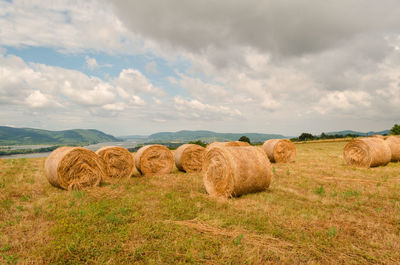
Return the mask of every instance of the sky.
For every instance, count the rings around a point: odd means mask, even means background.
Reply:
[[[58,130],[78,128],[94,128],[117,136],[130,135],[145,135],[162,131],[195,130],[210,130],[220,132],[243,132],[277,133],[293,137],[305,132],[317,134],[348,129],[359,131],[385,130],[400,122],[400,2],[396,0],[339,0],[331,1],[309,0],[190,0],[104,1],[22,0],[10,1],[0,0],[0,125]]]

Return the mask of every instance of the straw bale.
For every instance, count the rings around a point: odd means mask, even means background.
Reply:
[[[208,145],[207,148],[207,149],[211,149],[212,147],[219,146],[250,146],[250,144],[246,142],[238,141],[233,141],[229,142],[214,142]]]
[[[253,192],[262,191],[268,188],[270,184],[272,174],[271,165],[265,153],[260,148],[249,146],[235,147],[217,146],[209,150],[206,154],[204,159],[202,171],[204,184],[207,191],[211,196],[218,197],[232,197]]]
[[[391,150],[391,160],[392,162],[396,162],[400,161],[400,136],[389,136],[385,141],[389,146]]]
[[[138,171],[142,174],[146,176],[150,176],[158,174],[167,174],[171,172],[173,168],[174,164],[174,158],[172,153],[166,146],[160,145],[154,144],[156,145],[148,145],[141,148],[135,153],[134,157],[135,165]]]
[[[175,156],[175,164],[178,169],[182,171],[189,172],[197,172],[201,171],[205,152],[205,148],[199,145],[193,144],[184,144],[179,147],[176,151]]]
[[[362,138],[354,139],[345,145],[344,150],[344,159],[346,164],[356,166],[369,168],[370,167],[383,166],[390,162],[391,158],[391,151],[389,146],[386,141],[376,137],[370,137],[366,138]]]
[[[93,151],[80,147],[60,147],[53,151],[45,161],[45,170],[47,179],[53,186],[68,190],[78,190],[99,185],[102,179],[106,176],[104,163],[102,159],[96,155]]]
[[[263,147],[264,152],[266,153],[268,157],[271,162],[282,163],[287,163],[294,162],[296,158],[296,148],[294,144],[290,140],[286,139],[271,139],[264,142]]]
[[[112,180],[130,177],[132,174],[134,167],[134,162],[133,157],[129,151],[126,148],[114,146],[105,146],[96,151],[96,154],[102,158],[105,163],[106,172],[107,174],[108,180]]]

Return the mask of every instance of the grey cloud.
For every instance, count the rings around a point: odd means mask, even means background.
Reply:
[[[298,55],[316,52],[337,46],[361,34],[378,32],[387,33],[398,31],[400,24],[400,7],[398,1],[394,0],[375,1],[371,0],[343,0],[331,1],[305,0],[233,1],[229,0],[211,1],[160,1],[154,0],[144,1],[134,1],[112,0],[124,21],[133,31],[145,37],[177,47],[181,47],[192,52],[199,53],[211,46],[221,50],[227,50],[235,46],[245,47],[250,46],[262,52],[276,53],[282,55]]]

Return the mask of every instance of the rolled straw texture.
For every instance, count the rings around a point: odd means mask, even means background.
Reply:
[[[285,163],[294,162],[296,158],[296,148],[295,146],[290,140],[286,139],[272,139],[265,141],[263,145],[263,149],[266,154],[271,162],[281,163]]]
[[[174,158],[172,152],[166,147],[162,145],[148,145],[141,148],[136,152],[134,156],[135,164],[137,169],[141,174],[149,176],[159,174],[166,174],[171,172],[173,168],[174,164]]]
[[[53,151],[45,161],[45,170],[47,179],[53,186],[68,190],[77,190],[99,185],[102,179],[106,176],[104,164],[103,160],[92,151],[85,148],[77,147],[60,147]]]
[[[379,139],[384,139],[386,138],[382,135],[372,135],[372,137],[381,138]]]
[[[109,146],[105,146],[96,151],[97,155],[102,158],[105,163],[106,172],[109,180],[113,180],[117,179],[126,178],[131,176],[134,168],[134,162],[133,157],[129,151],[125,148],[121,147]]]
[[[400,137],[392,136],[390,136],[385,140],[391,150],[391,160],[392,162],[396,162],[400,161]]]
[[[211,149],[212,147],[221,146],[250,146],[250,144],[246,142],[238,141],[233,141],[229,142],[214,142],[208,145],[207,148],[207,149]]]
[[[178,169],[182,171],[189,172],[197,172],[201,171],[205,153],[206,149],[203,147],[199,145],[193,144],[184,144],[179,147],[176,151],[175,156],[175,164]]]
[[[271,164],[263,150],[259,148],[250,146],[248,147],[230,147],[222,146],[211,148],[206,154],[204,159],[202,171],[204,184],[207,191],[211,196],[220,197],[232,197],[253,192],[262,191],[269,187],[272,175]]]
[[[389,146],[386,141],[379,138],[373,137],[365,138],[354,139],[345,145],[344,150],[344,159],[346,164],[356,166],[369,168],[370,167],[383,166],[390,162],[391,158],[391,151]]]

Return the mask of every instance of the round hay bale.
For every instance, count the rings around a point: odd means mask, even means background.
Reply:
[[[253,192],[262,191],[269,187],[271,180],[272,172],[272,168],[267,156],[260,148],[250,146],[248,147],[230,147],[223,146],[210,149],[206,154],[204,159],[202,172],[204,184],[207,191],[211,196],[220,197],[232,197]]]
[[[382,135],[379,135],[375,134],[377,135],[372,135],[372,137],[381,138],[379,139],[384,139],[386,138]]]
[[[294,162],[296,158],[296,148],[294,144],[290,140],[286,139],[271,139],[264,142],[263,147],[264,152],[266,153],[268,157],[271,162],[282,163],[287,163]]]
[[[400,137],[392,136],[390,136],[385,140],[391,150],[391,160],[392,162],[396,162],[400,161]]]
[[[129,151],[126,148],[113,146],[105,146],[96,151],[96,154],[102,158],[105,163],[105,167],[108,179],[112,180],[130,177],[132,174],[134,167],[134,162],[133,157]]]
[[[214,142],[208,145],[207,148],[207,149],[211,149],[212,147],[219,146],[252,146],[249,143],[240,141],[232,141],[230,142]]]
[[[175,156],[175,164],[178,169],[182,171],[189,172],[197,172],[201,171],[202,167],[203,159],[204,161],[205,148],[199,145],[193,144],[184,144],[179,147],[176,151]]]
[[[365,138],[354,139],[345,145],[344,150],[344,159],[346,164],[349,165],[369,168],[370,167],[383,166],[390,162],[391,158],[391,151],[389,146],[386,141],[379,138],[373,137]]]
[[[174,164],[174,158],[172,153],[166,146],[160,145],[154,144],[156,145],[148,145],[141,148],[134,154],[135,165],[138,171],[142,174],[146,176],[150,176],[158,174],[167,174],[171,172],[173,168]]]
[[[96,155],[93,151],[80,147],[60,147],[53,151],[45,161],[45,170],[47,179],[53,186],[68,190],[78,190],[99,185],[102,179],[106,176],[104,163],[102,159]]]

